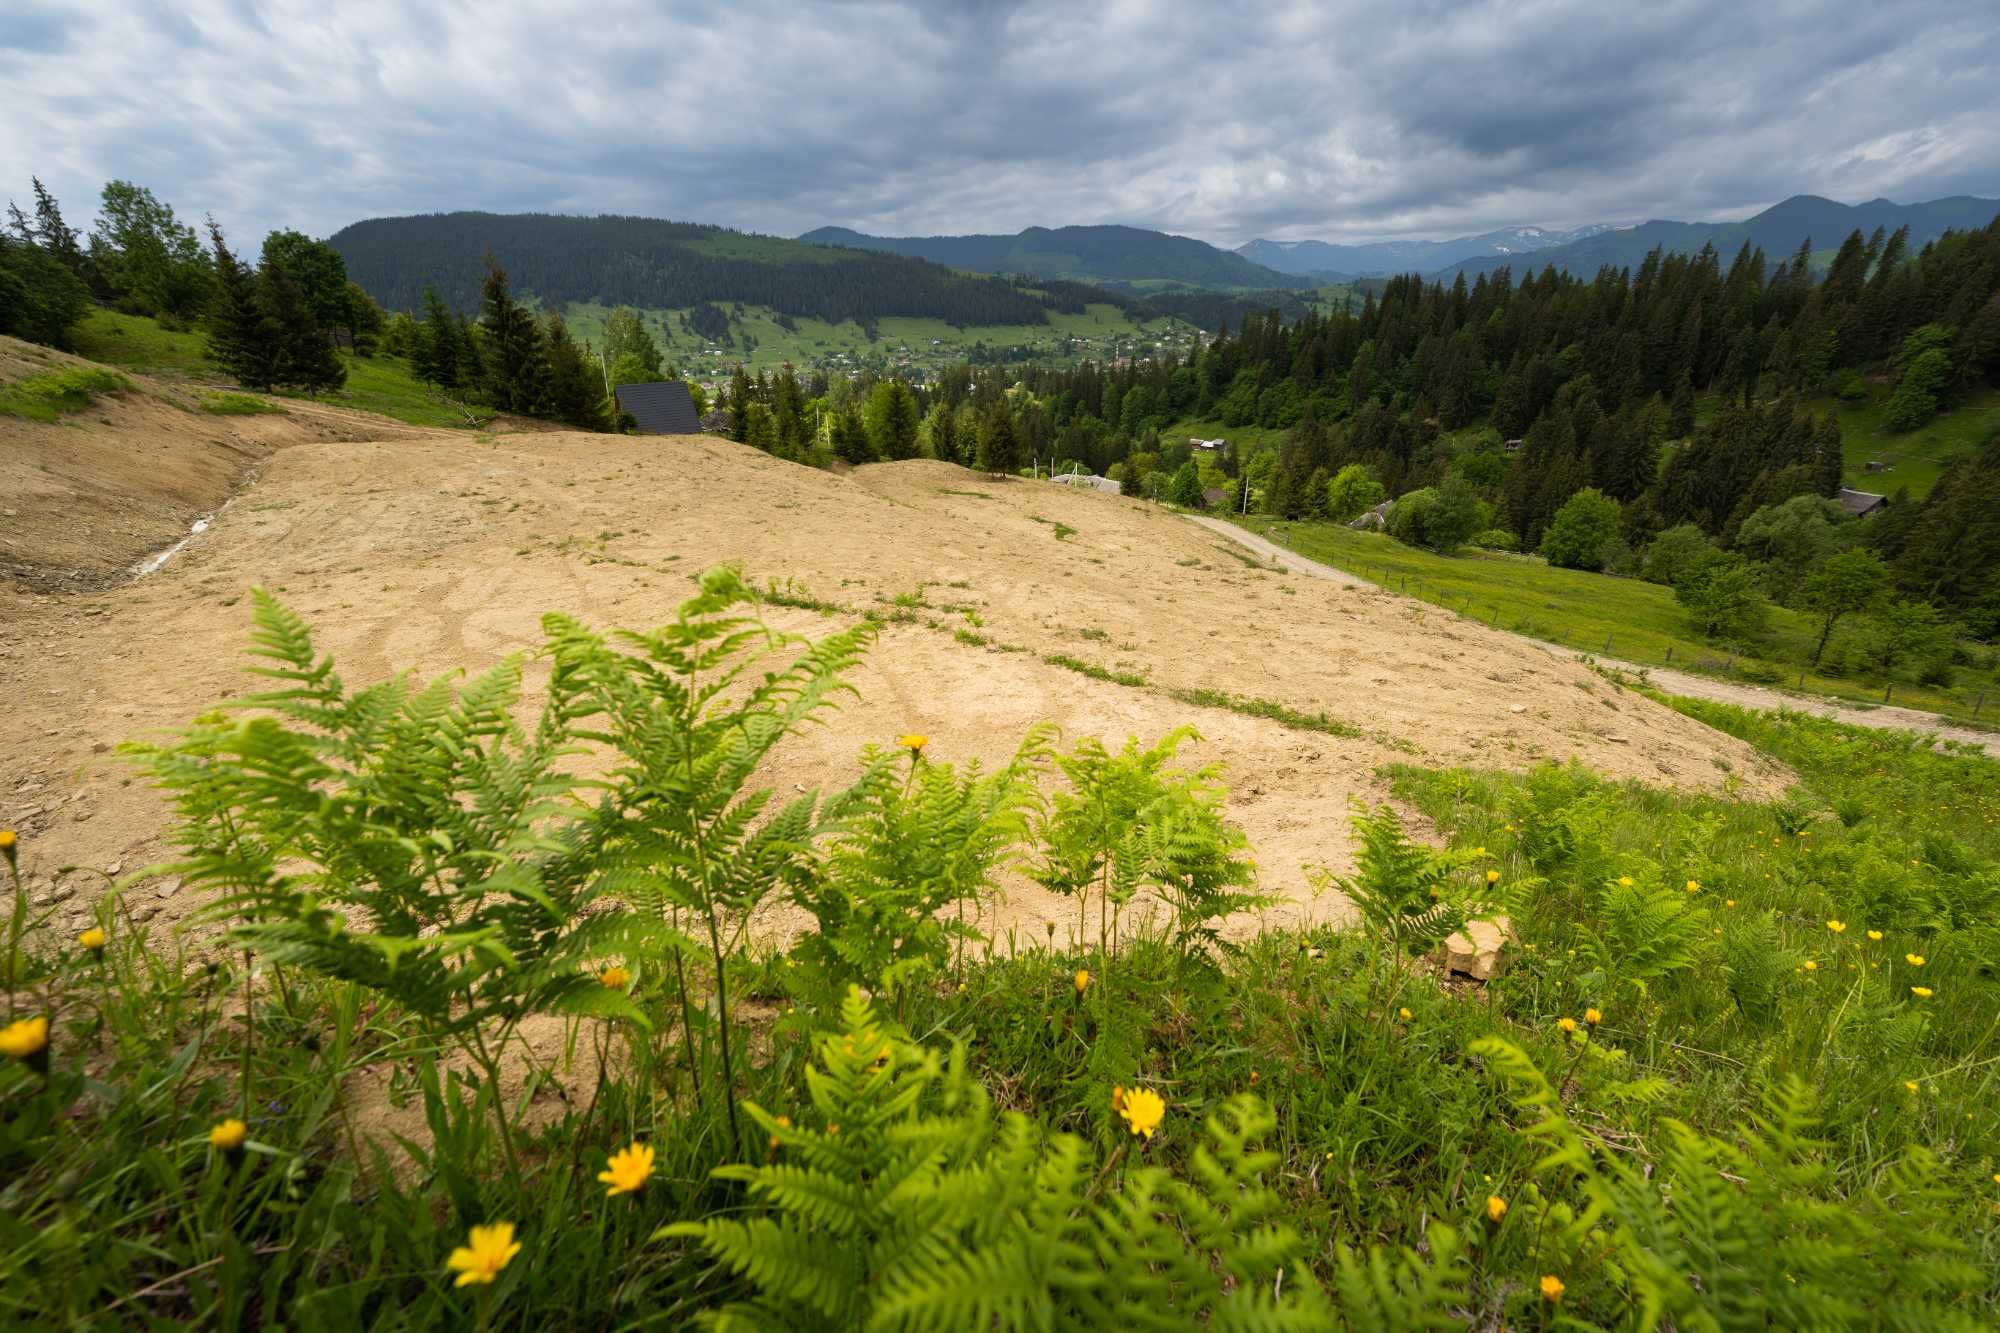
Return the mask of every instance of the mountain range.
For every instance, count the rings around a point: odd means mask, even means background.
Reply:
[[[1852,206],[1817,196],[1799,194],[1744,220],[1732,222],[1687,222],[1654,220],[1630,227],[1598,230],[1555,247],[1536,251],[1528,264],[1519,255],[1485,254],[1441,266],[1439,273],[1476,275],[1509,265],[1519,274],[1548,265],[1576,276],[1591,277],[1603,266],[1637,267],[1655,247],[1671,253],[1693,253],[1711,244],[1727,263],[1745,242],[1762,249],[1771,262],[1788,257],[1809,240],[1815,253],[1835,250],[1855,230],[1867,236],[1879,227],[1890,232],[1907,225],[1912,252],[1948,231],[1984,228],[2000,211],[2000,199],[1958,196],[1907,205],[1880,198]]]
[[[913,237],[879,237],[831,225],[807,232],[797,239],[810,244],[894,253],[972,272],[1083,281],[1140,291],[1166,288],[1244,290],[1304,289],[1321,285],[1319,280],[1298,270],[1282,271],[1195,239],[1131,226],[1099,225],[1092,226],[1030,227],[1016,234]]]
[[[1235,251],[1259,265],[1281,272],[1335,281],[1366,277],[1383,277],[1412,272],[1428,273],[1461,261],[1486,257],[1511,257],[1562,247],[1612,229],[1609,223],[1574,229],[1553,229],[1523,225],[1450,239],[1342,244],[1314,240],[1292,241],[1252,240]]]

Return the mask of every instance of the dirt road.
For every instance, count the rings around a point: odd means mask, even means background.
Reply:
[[[1892,706],[1861,707],[1771,688],[1741,684],[1592,654],[1598,665],[1643,676],[1648,684],[1665,693],[1766,710],[1786,709],[1866,727],[1928,734],[1976,747],[1990,754],[1999,753],[1994,734],[1954,724],[1935,714]],[[1188,514],[1191,521],[1232,540],[1286,571],[1330,580],[1347,589],[1380,588],[1349,573],[1299,555],[1258,534],[1221,519]],[[1576,657],[1574,649],[1528,639],[1561,658]]]

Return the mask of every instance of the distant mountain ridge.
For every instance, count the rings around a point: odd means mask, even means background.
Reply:
[[[1141,289],[1143,285],[1168,284],[1191,288],[1261,290],[1306,288],[1319,285],[1315,279],[1297,272],[1280,271],[1196,239],[1122,225],[1031,227],[1012,235],[988,234],[916,237],[881,237],[833,226],[817,228],[796,238],[808,244],[887,252],[975,272],[1082,281]]]
[[[1400,241],[1348,244],[1312,240],[1296,241],[1251,240],[1235,252],[1257,263],[1280,272],[1341,280],[1431,271],[1464,260],[1488,256],[1517,256],[1564,246],[1611,229],[1611,224],[1599,224],[1570,230],[1519,226],[1438,241]]]
[[[1762,248],[1770,261],[1789,257],[1808,239],[1815,250],[1834,250],[1856,229],[1866,236],[1879,227],[1890,233],[1907,224],[1912,252],[1948,231],[1986,227],[2000,211],[2000,200],[1961,195],[1908,205],[1880,198],[1852,206],[1813,195],[1798,195],[1740,222],[1686,222],[1655,220],[1631,227],[1606,230],[1537,252],[1524,264],[1522,256],[1500,254],[1466,258],[1435,270],[1443,277],[1462,272],[1471,277],[1506,266],[1520,273],[1549,266],[1576,276],[1590,277],[1603,267],[1637,267],[1655,247],[1671,253],[1694,253],[1711,244],[1727,263],[1745,242]]]

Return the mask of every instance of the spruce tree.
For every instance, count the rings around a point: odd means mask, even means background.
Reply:
[[[561,316],[552,312],[547,316],[545,337],[547,368],[539,414],[583,430],[602,431],[607,429],[603,371],[599,365],[586,356],[569,332]]]
[[[751,382],[743,365],[739,363],[733,371],[728,392],[727,407],[729,419],[728,433],[730,438],[739,442],[749,442],[749,410],[752,400]]]
[[[1000,474],[1013,474],[1019,470],[1020,448],[1011,413],[1005,401],[1000,400],[991,405],[982,421],[978,445],[978,465],[981,471]]]
[[[940,402],[931,412],[928,423],[932,455],[940,461],[955,463],[963,461],[960,456],[956,414],[949,404]]]
[[[267,336],[261,328],[257,278],[229,249],[219,225],[210,217],[208,224],[215,274],[215,288],[208,311],[207,355],[246,387],[269,389],[271,362],[259,346]]]
[[[512,298],[507,272],[489,254],[482,289],[482,325],[485,331],[485,388],[487,400],[500,411],[533,414],[541,403],[546,372],[546,358],[540,329],[531,314]]]

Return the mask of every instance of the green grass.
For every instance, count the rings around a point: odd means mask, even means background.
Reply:
[[[206,339],[198,332],[166,329],[150,317],[130,315],[94,306],[72,331],[75,353],[87,359],[137,372],[156,375],[211,376],[215,369],[206,354]]]
[[[1814,400],[1810,405],[1816,410],[1837,409],[1842,430],[1845,485],[1887,496],[1906,486],[1914,500],[1926,496],[1947,464],[1955,457],[1973,453],[2000,432],[2000,391],[1987,390],[1968,395],[1950,411],[1914,431],[1900,434],[1888,431],[1882,424],[1888,393],[1877,387],[1866,403],[1850,404],[1832,399]],[[1865,467],[1871,460],[1887,465],[1884,471],[1870,473]]]
[[[255,395],[226,391],[206,391],[199,395],[201,410],[214,415],[240,415],[285,414],[286,408]]]
[[[1255,515],[1230,520],[1308,557],[1405,594],[1516,633],[1586,652],[1653,666],[1724,675],[1732,655],[1729,647],[1705,642],[1691,630],[1671,588],[1642,581],[1551,567],[1539,558],[1466,549],[1448,557],[1406,546],[1384,535],[1359,532],[1341,525],[1289,522]],[[1800,687],[1800,668],[1809,656],[1817,632],[1807,618],[1784,608],[1772,607],[1769,638],[1754,644],[1737,663],[1737,672],[1765,670],[1773,682],[1791,690]],[[1990,669],[1959,669],[1957,683],[1948,689],[1897,681],[1891,687],[1891,703],[1969,720],[1983,691],[2000,692]],[[1881,703],[1885,683],[1805,673],[1803,691],[1859,703]],[[1981,710],[1980,719],[1992,720],[2000,707],[1999,696]]]
[[[122,374],[98,368],[78,368],[39,373],[0,387],[0,414],[49,423],[55,422],[62,415],[80,412],[89,406],[98,395],[131,388],[131,384]]]
[[[468,429],[472,427],[457,410],[431,397],[431,390],[415,377],[404,360],[388,356],[356,357],[342,353],[349,374],[342,389],[319,395],[315,400],[377,413],[414,425]],[[297,398],[303,395],[285,394]]]

